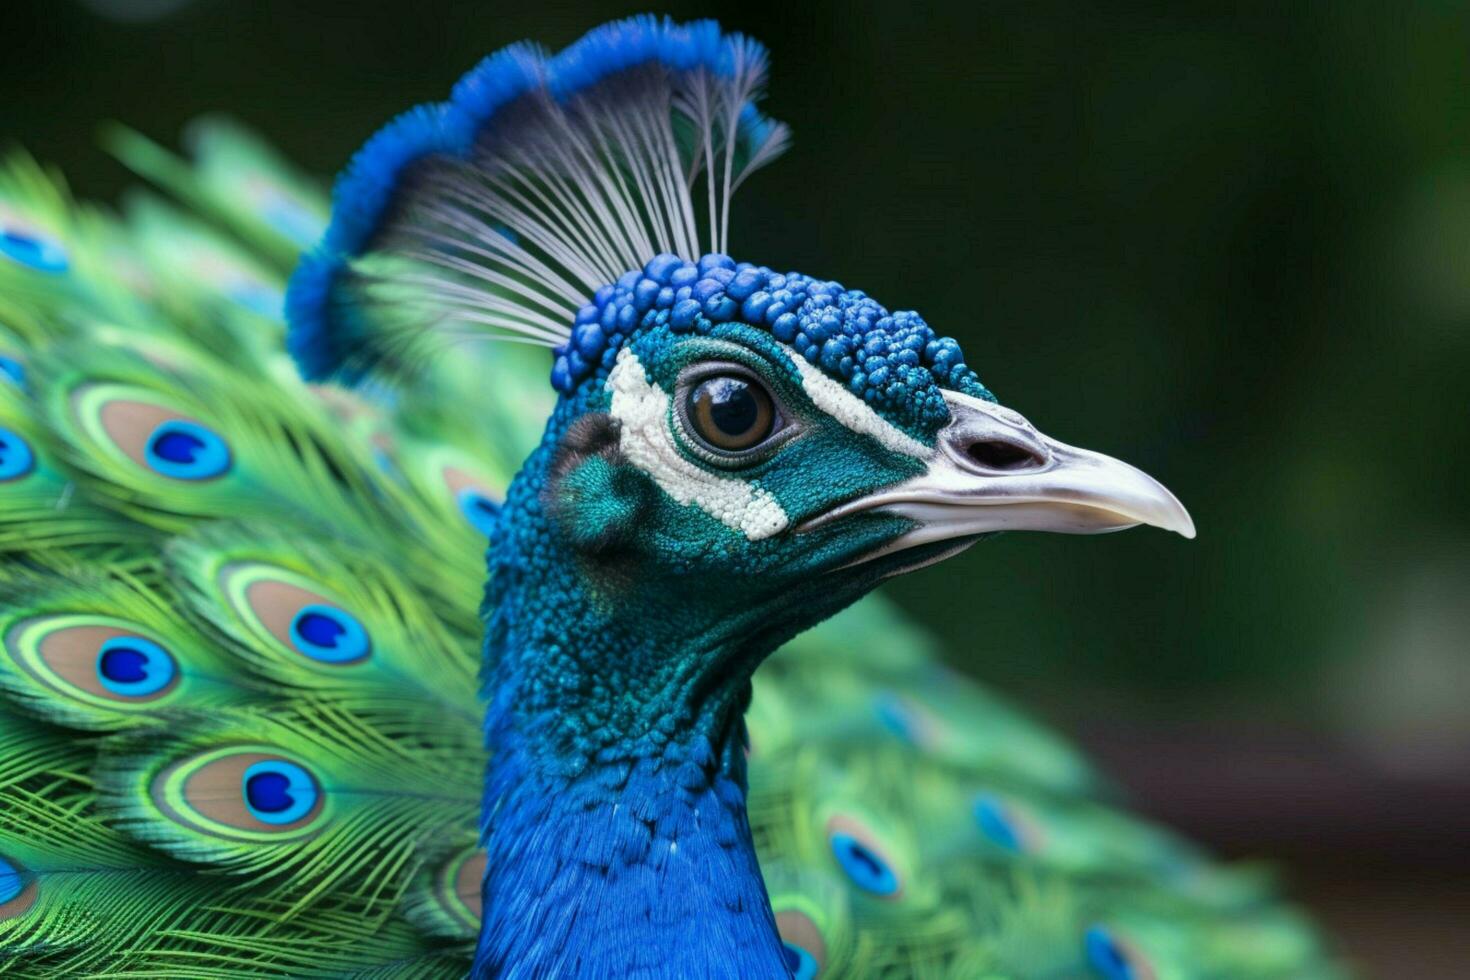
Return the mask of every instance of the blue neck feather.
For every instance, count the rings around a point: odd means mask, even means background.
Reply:
[[[628,758],[595,764],[575,775],[545,773],[538,765],[535,738],[501,731],[486,791],[499,802],[488,818],[488,870],[484,886],[485,922],[472,974],[477,977],[780,977],[787,973],[746,820],[743,752],[734,739],[718,748],[705,740],[629,746]]]
[[[600,576],[570,549],[545,513],[545,475],[555,439],[550,436],[512,487],[492,546],[484,677],[487,696],[486,737],[493,756],[486,781],[482,828],[489,856],[483,891],[484,922],[473,970],[474,977],[618,976],[770,977],[788,974],[747,823],[743,716],[754,668],[779,639],[752,640],[748,622],[688,628],[704,614],[667,582],[619,582]]]

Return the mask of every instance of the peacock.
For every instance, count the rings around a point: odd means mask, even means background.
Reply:
[[[760,111],[768,58],[759,43],[718,27],[642,16],[600,26],[558,54],[524,43],[494,53],[459,80],[446,101],[409,109],[365,143],[326,197],[255,134],[222,117],[193,126],[191,160],[119,126],[106,133],[109,149],[149,182],[114,213],[72,200],[60,176],[15,153],[0,178],[0,973],[26,977],[503,977],[1328,978],[1343,970],[1309,922],[1258,871],[1225,867],[1169,832],[1111,809],[1109,786],[1061,739],[941,664],[931,639],[871,590],[888,578],[934,564],[1006,529],[1094,533],[1147,524],[1193,537],[1189,515],[1164,487],[1128,464],[1047,437],[985,388],[952,338],[839,283],[729,258],[732,194],[789,145],[788,128]]]

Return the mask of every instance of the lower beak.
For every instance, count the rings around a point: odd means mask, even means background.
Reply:
[[[944,391],[952,418],[938,434],[934,453],[925,472],[909,480],[839,506],[804,522],[798,530],[814,529],[858,512],[875,512],[907,518],[916,526],[863,560],[922,545],[1003,530],[1034,530],[1078,534],[1104,533],[1149,524],[1193,539],[1196,530],[1185,508],[1163,485],[1133,466],[1103,454],[1066,445],[1040,433],[1021,416],[1005,407],[954,392]]]

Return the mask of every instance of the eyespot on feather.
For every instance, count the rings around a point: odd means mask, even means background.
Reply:
[[[303,818],[317,805],[320,794],[315,781],[303,767],[282,759],[264,759],[248,766],[241,777],[244,802],[249,813],[262,822],[275,826],[290,824]]]
[[[487,863],[487,853],[481,848],[475,847],[458,853],[444,864],[437,877],[437,891],[441,905],[449,913],[462,921],[469,931],[479,930],[482,917],[482,885]]]
[[[1087,930],[1084,936],[1084,945],[1088,962],[1094,973],[1105,980],[1157,980],[1157,973],[1144,955],[1128,941],[1102,925],[1094,925]]]
[[[63,273],[69,268],[69,258],[65,248],[56,240],[39,231],[14,225],[0,224],[0,256],[18,264],[46,273]]]
[[[1044,837],[1035,820],[1017,805],[998,796],[986,793],[976,797],[971,808],[978,828],[992,843],[1004,850],[1016,854],[1037,854],[1044,846]]]
[[[934,749],[943,743],[947,735],[946,725],[937,715],[912,696],[884,690],[873,697],[873,709],[880,723],[896,736],[919,748]]]
[[[27,440],[11,429],[0,426],[0,484],[7,483],[20,479],[30,474],[35,469],[35,457],[33,449]]]
[[[80,386],[72,395],[73,412],[78,423],[91,436],[143,469],[170,479],[188,482],[209,481],[226,475],[234,464],[230,447],[220,434],[204,423],[170,406],[159,396],[146,390],[106,384]]]
[[[827,956],[826,943],[819,928],[813,919],[803,912],[795,909],[788,909],[775,913],[778,933],[782,941],[786,964],[794,980],[816,980],[825,966]]]
[[[397,445],[391,434],[385,431],[372,433],[368,440],[374,464],[384,474],[395,480],[402,482],[404,478],[401,466],[399,462]]]
[[[362,660],[369,655],[370,646],[366,630],[355,617],[334,605],[315,603],[301,607],[292,618],[289,633],[290,642],[299,651],[313,660],[332,664],[349,663]]]
[[[361,621],[334,599],[318,591],[309,580],[276,566],[251,564],[233,564],[225,567],[220,576],[221,587],[238,614],[254,624],[287,651],[328,667],[344,667],[364,662],[372,656],[372,639]]]
[[[859,888],[873,896],[887,900],[897,900],[903,896],[903,878],[891,855],[891,851],[881,840],[876,832],[862,819],[852,814],[838,813],[829,818],[826,825],[827,839],[835,860],[850,881]]]
[[[29,392],[28,373],[24,359],[15,351],[0,353],[0,380],[13,385],[22,392]]]
[[[228,470],[230,463],[229,449],[221,438],[211,430],[196,422],[185,419],[170,419],[159,424],[150,434],[145,445],[145,456],[151,469],[163,475],[182,480],[201,480],[216,477]]]
[[[145,631],[123,620],[91,614],[59,614],[32,618],[19,622],[8,631],[4,643],[6,652],[15,664],[43,685],[61,694],[89,704],[109,707],[154,706],[174,693],[182,678],[175,656]]]
[[[493,532],[500,507],[499,499],[490,491],[485,482],[462,468],[447,464],[441,471],[442,481],[460,513],[474,529],[487,536]]]
[[[34,904],[38,891],[38,884],[19,863],[0,855],[0,922],[18,918],[26,913]]]
[[[167,767],[154,778],[149,794],[164,817],[202,833],[232,839],[266,841],[292,839],[315,832],[327,808],[327,795],[309,769],[269,746],[229,746],[202,753]]]

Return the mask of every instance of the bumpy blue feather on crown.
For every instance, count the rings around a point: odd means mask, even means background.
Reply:
[[[592,88],[618,72],[653,62],[681,72],[703,68],[716,77],[728,77],[735,69],[735,54],[742,48],[760,50],[756,43],[738,35],[725,35],[714,20],[683,24],[646,15],[599,26],[550,59],[530,43],[512,45],[486,57],[455,84],[447,101],[416,106],[385,125],[356,153],[334,186],[332,219],[320,244],[303,259],[291,281],[287,299],[290,350],[307,378],[321,378],[347,370],[353,346],[361,341],[351,311],[335,299],[335,290],[350,261],[369,247],[415,164],[431,157],[468,158],[480,134],[511,104],[542,86],[555,98],[563,101]],[[764,141],[773,124],[748,103],[741,110],[740,125],[753,141]]]
[[[577,314],[571,338],[557,348],[551,383],[559,392],[568,393],[599,366],[608,367],[623,339],[635,330],[665,323],[677,332],[706,332],[721,323],[738,322],[768,329],[777,340],[790,345],[809,362],[844,382],[854,394],[921,428],[938,427],[949,414],[934,385],[994,400],[965,362],[955,339],[938,336],[916,311],[890,312],[863,292],[794,272],[784,274],[710,253],[693,263],[665,253],[602,289]]]

